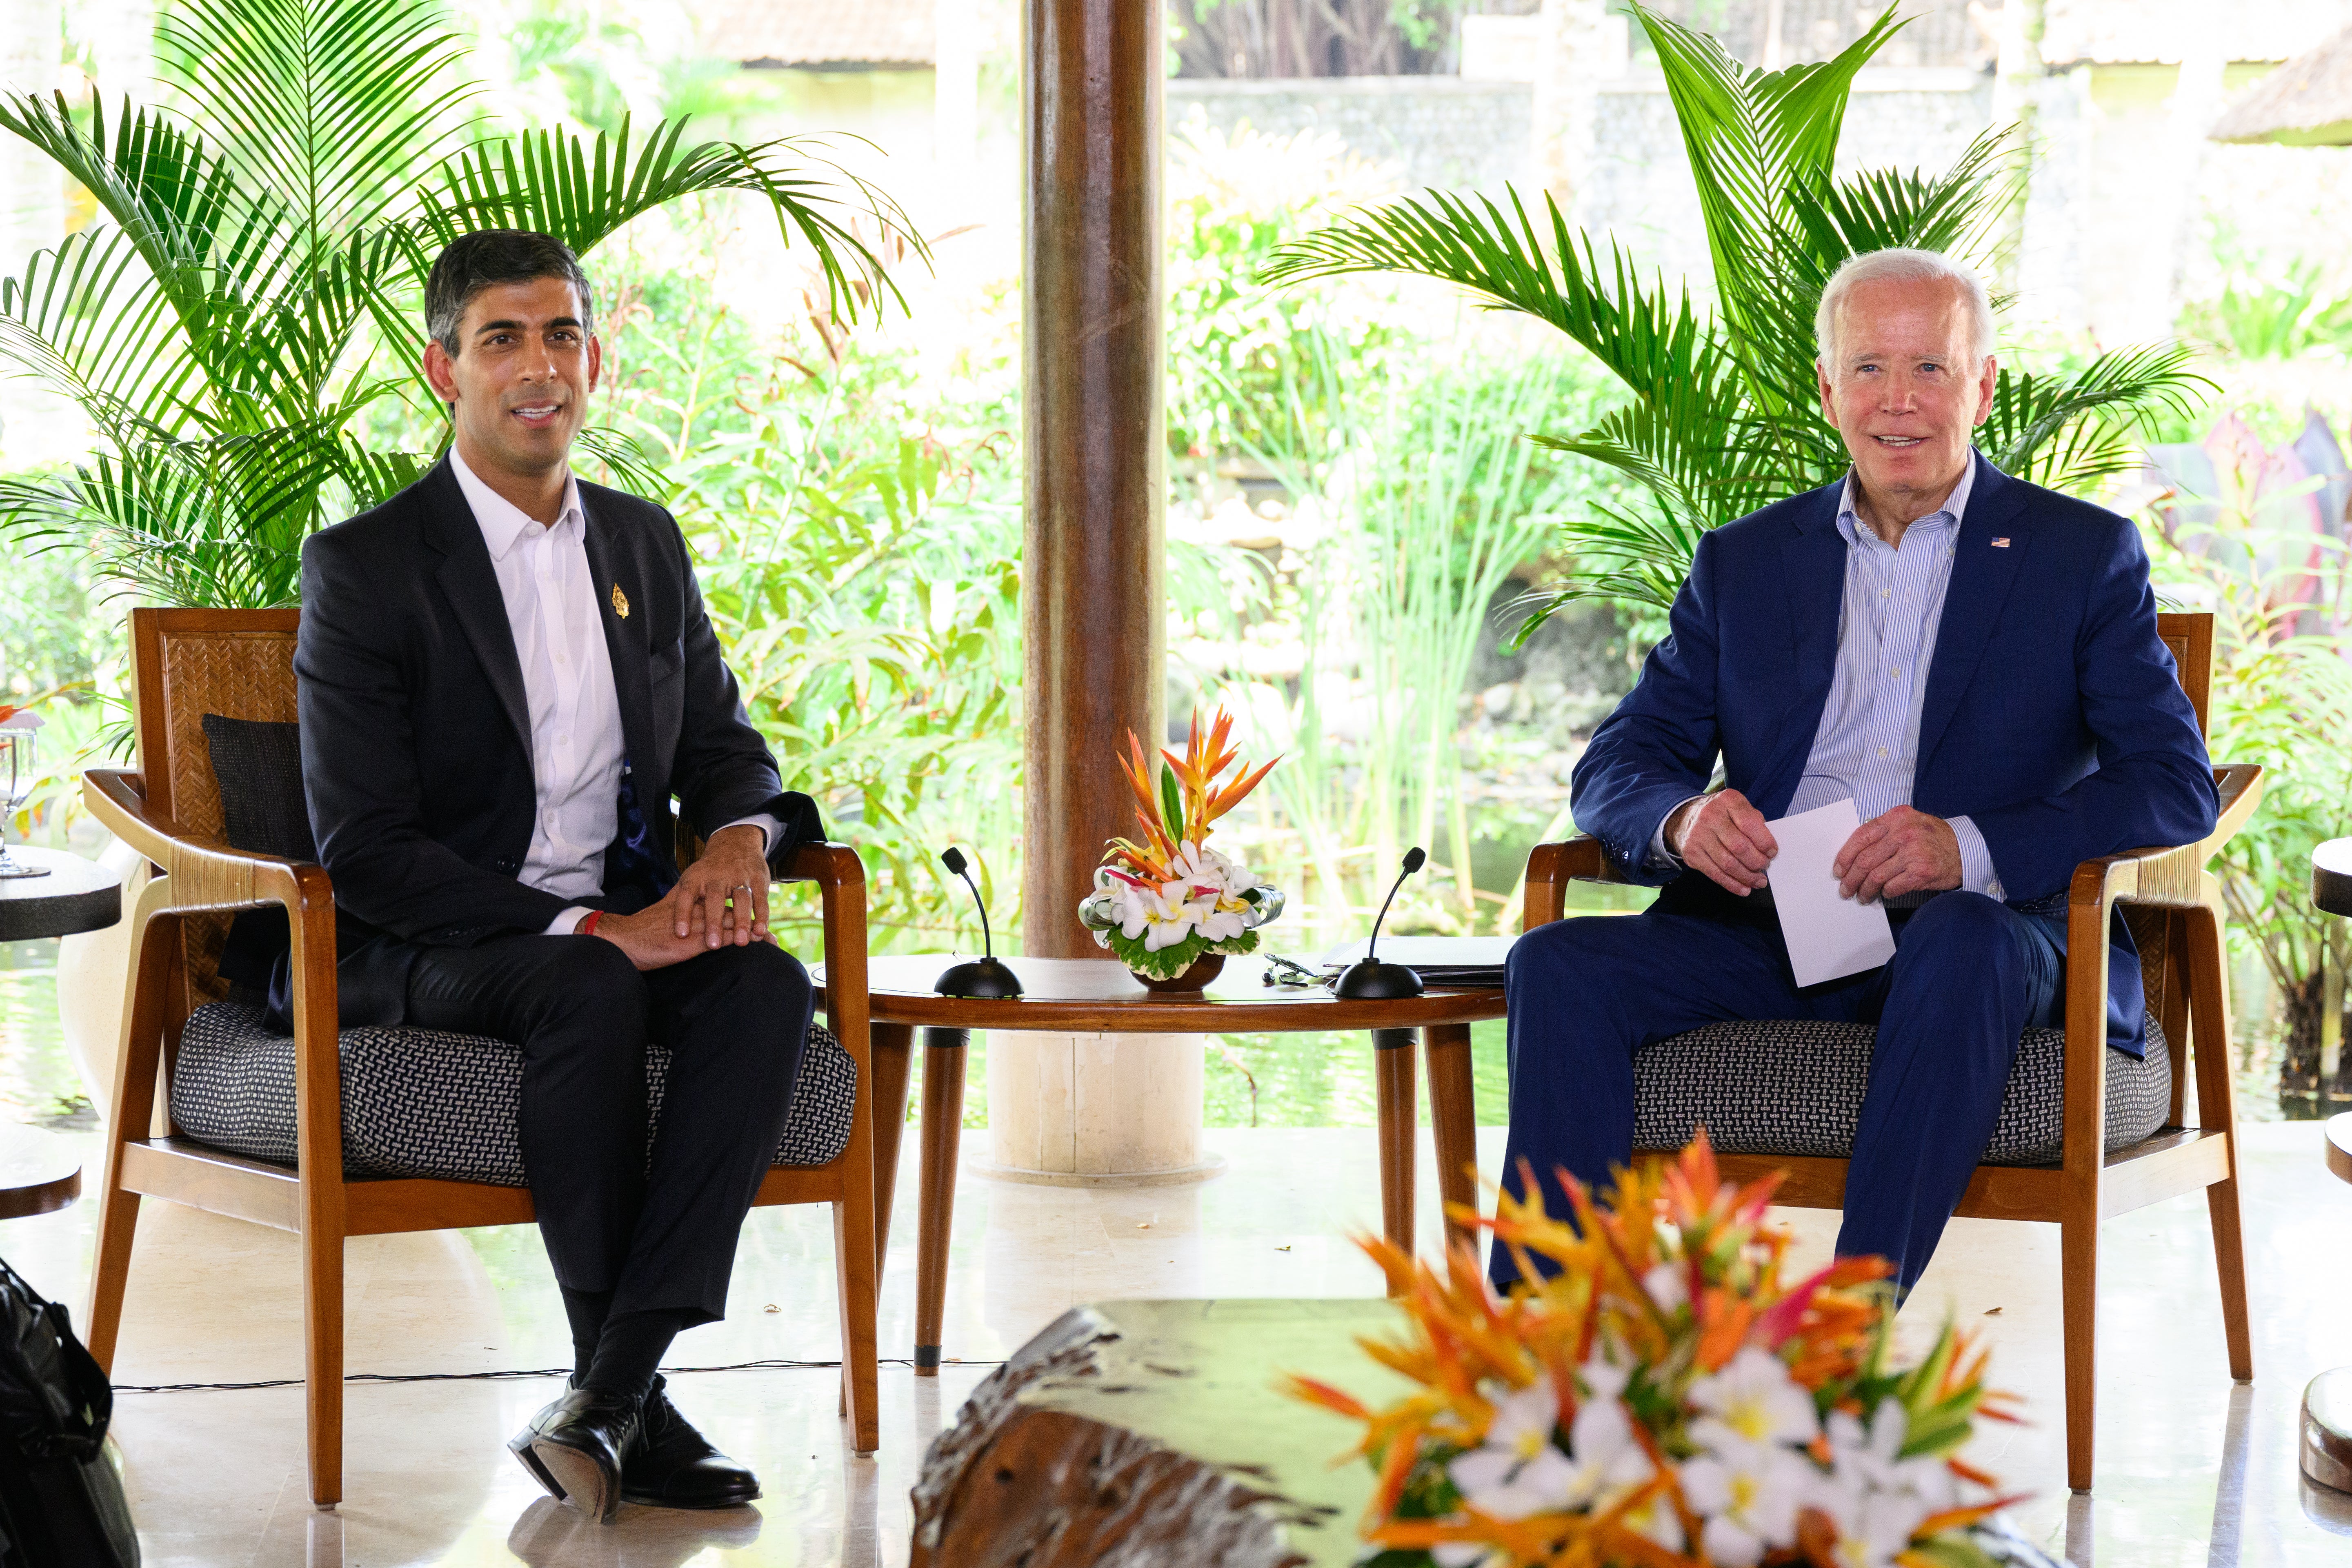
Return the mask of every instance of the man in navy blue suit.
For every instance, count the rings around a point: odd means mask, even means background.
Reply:
[[[1876,1024],[1878,1034],[1849,1170],[1839,1254],[1886,1256],[1906,1291],[1925,1268],[1994,1128],[2022,1030],[2061,1022],[2068,879],[2079,861],[2126,849],[2196,842],[2214,828],[2219,801],[2200,729],[2158,632],[2146,556],[2132,523],[2116,514],[2003,475],[1972,449],[1970,431],[1989,416],[1995,383],[1992,313],[1982,284],[1966,266],[1932,251],[1885,250],[1851,258],[1825,289],[1817,318],[1820,395],[1853,461],[1845,479],[1769,506],[1707,534],[1636,688],[1597,731],[1572,776],[1572,813],[1625,875],[1664,889],[1642,915],[1566,920],[1526,934],[1508,966],[1511,1117],[1506,1186],[1518,1194],[1527,1160],[1559,1212],[1558,1168],[1592,1184],[1632,1159],[1635,1051],[1714,1021],[1791,1017]],[[1799,988],[1766,889],[1775,819],[1851,798],[1863,820],[1833,864],[1844,894],[1887,906],[1897,951],[1880,969]],[[2143,985],[2128,931],[2116,920],[2108,1042],[2137,1056],[2145,1050]],[[1517,1278],[1508,1249],[1495,1247],[1489,1269],[1498,1286]]]

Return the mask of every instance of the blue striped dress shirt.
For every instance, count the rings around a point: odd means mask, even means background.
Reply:
[[[1890,546],[1857,517],[1853,475],[1845,482],[1835,524],[1849,546],[1832,682],[1802,775],[1787,809],[1791,816],[1851,798],[1864,822],[1910,802],[1916,766],[1922,709],[1958,539],[1975,477],[1973,456],[1944,506],[1909,524],[1898,546]],[[1980,830],[1965,816],[1948,818],[1960,850],[1963,889],[1999,899],[2004,896]],[[1934,895],[1923,890],[1885,900],[1891,908],[1913,907]],[[1653,839],[1653,854],[1664,856],[1664,829],[1671,811]]]

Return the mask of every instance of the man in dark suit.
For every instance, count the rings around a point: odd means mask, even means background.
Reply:
[[[1993,321],[1982,285],[1966,267],[1930,251],[1886,250],[1852,258],[1827,287],[1817,319],[1820,395],[1853,461],[1846,479],[1777,503],[1706,534],[1637,687],[1597,731],[1572,774],[1574,816],[1629,877],[1664,889],[1640,916],[1558,921],[1522,937],[1508,961],[1511,1113],[1507,1185],[1520,1193],[1524,1158],[1559,1212],[1559,1167],[1592,1184],[1632,1158],[1635,1051],[1712,1021],[1775,1017],[1875,1023],[1878,1031],[1850,1164],[1839,1253],[1888,1257],[1906,1291],[1923,1271],[1994,1127],[2022,1029],[2061,1022],[2066,886],[2079,861],[2137,847],[2194,843],[2213,829],[2219,803],[2200,731],[2158,632],[2146,555],[2126,519],[2001,474],[1971,447],[1994,394]],[[1864,820],[1832,866],[1845,896],[1885,903],[1897,951],[1881,968],[1799,988],[1767,889],[1775,819],[1849,799]],[[2118,914],[2110,978],[2109,1043],[2137,1056],[2145,1050],[2140,966]],[[1499,1284],[1517,1278],[1508,1249],[1495,1248],[1489,1272]]]
[[[777,766],[747,718],[702,603],[688,548],[673,519],[652,502],[575,479],[567,457],[601,370],[589,281],[568,248],[545,235],[494,230],[462,237],[440,256],[427,281],[425,371],[454,423],[450,450],[417,484],[305,542],[297,666],[304,777],[319,851],[337,889],[342,1019],[479,1034],[517,1042],[525,1057],[519,1131],[533,1200],[572,1331],[572,1385],[508,1446],[553,1495],[606,1520],[618,1500],[693,1509],[735,1506],[760,1495],[756,1478],[705,1442],[669,1403],[656,1368],[676,1332],[721,1317],[740,1226],[779,1146],[812,1013],[811,981],[766,926],[770,867],[823,831],[808,797],[782,792]],[[648,1154],[645,1055],[655,1039],[672,1051],[660,1131]],[[681,873],[672,795],[708,846]]]

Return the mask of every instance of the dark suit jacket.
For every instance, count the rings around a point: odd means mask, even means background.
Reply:
[[[1931,816],[1969,816],[1982,833],[2009,901],[2025,905],[2063,892],[2079,861],[2127,849],[2194,843],[2213,830],[2219,800],[2203,738],[2158,631],[2146,555],[2133,524],[2112,512],[2003,475],[1979,454],[1925,692],[1912,804]],[[1664,880],[1647,865],[1649,841],[1667,811],[1706,787],[1719,754],[1727,779],[1769,819],[1785,815],[1809,755],[1832,680],[1848,549],[1835,524],[1842,485],[1832,484],[1766,508],[1705,535],[1671,614],[1671,635],[1652,651],[1637,686],[1597,731],[1572,774],[1572,815],[1633,880]],[[2145,1001],[2137,955],[2119,915],[2110,980],[2110,1040],[2137,1053]],[[1692,871],[1676,878],[1669,906],[1708,904],[1713,884]]]
[[[517,881],[532,837],[535,787],[523,679],[503,598],[485,542],[446,457],[419,481],[376,509],[312,535],[302,548],[302,615],[296,655],[304,784],[320,860],[332,876],[338,908],[341,1008],[344,1023],[397,1023],[404,1007],[407,968],[419,946],[469,946],[494,936],[542,931],[571,900]],[[824,835],[814,802],[782,791],[775,762],[749,721],[705,610],[686,543],[670,515],[648,500],[582,481],[586,556],[601,608],[632,774],[656,856],[675,866],[676,795],[688,821],[705,829],[763,811],[782,822],[771,860]],[[621,616],[611,597],[617,586],[629,609]]]

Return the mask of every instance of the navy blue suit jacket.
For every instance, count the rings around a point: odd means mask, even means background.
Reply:
[[[1969,816],[1981,831],[2010,902],[2032,903],[2063,892],[2080,861],[2124,850],[2193,843],[2213,831],[2220,804],[2203,737],[2158,630],[2146,554],[2133,524],[2110,511],[2003,475],[1979,454],[1973,490],[1961,525],[1923,704],[1912,805],[1935,816]],[[1636,687],[1600,727],[1572,774],[1572,815],[1630,879],[1653,884],[1666,879],[1648,866],[1650,840],[1664,816],[1706,786],[1720,755],[1728,786],[1741,791],[1769,820],[1785,815],[1813,743],[1833,673],[1848,547],[1836,526],[1841,482],[1761,509],[1704,536],[1671,615],[1671,634],[1651,652]],[[2110,973],[2110,1042],[2140,1052],[2145,1000],[2137,956],[2118,913]],[[1673,903],[1702,899],[1714,884],[1685,871]]]

